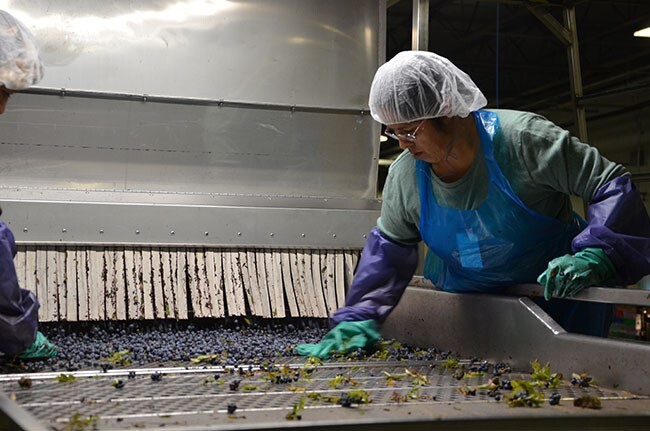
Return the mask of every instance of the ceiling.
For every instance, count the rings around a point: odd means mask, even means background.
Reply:
[[[551,31],[529,10],[528,6],[542,7],[563,24],[564,4],[573,4],[575,9],[584,97],[582,102],[586,110],[589,143],[598,147],[607,156],[622,163],[643,167],[641,149],[650,154],[650,47],[650,38],[633,37],[634,31],[650,26],[650,0],[565,1],[430,0],[428,49],[448,58],[471,76],[488,99],[488,106],[537,112],[575,133],[573,125],[574,111],[571,101],[567,49]],[[413,0],[388,0],[386,54],[387,61],[399,52],[411,49],[412,14]],[[400,151],[395,141],[390,140],[381,146],[381,159],[393,159]]]

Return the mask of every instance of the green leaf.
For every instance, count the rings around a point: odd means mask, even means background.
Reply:
[[[76,380],[75,376],[71,374],[65,374],[63,373],[53,379],[61,383],[65,383],[72,382]]]
[[[190,358],[190,362],[195,364],[202,363],[208,363],[212,364],[219,363],[225,359],[224,351],[223,353],[217,354],[199,355],[199,356],[192,358]]]
[[[513,389],[511,393],[505,396],[506,399],[509,406],[514,407],[539,407],[543,402],[545,398],[543,393],[537,390],[535,385],[533,383],[522,380],[515,380],[511,382]]]
[[[299,401],[293,405],[292,411],[286,415],[286,419],[289,420],[300,420],[301,418],[300,412],[304,409],[305,399],[304,397],[301,397]]]
[[[428,384],[428,377],[420,373],[413,371],[408,370],[410,369],[405,369],[405,374],[410,377],[412,378],[412,379],[411,383],[415,386],[423,386],[427,384]]]
[[[449,357],[447,359],[443,360],[441,366],[442,364],[443,369],[448,370],[454,370],[460,367],[460,365],[459,361],[453,358]]]
[[[533,371],[531,374],[531,378],[533,379],[533,384],[537,386],[548,388],[556,388],[562,383],[563,379],[563,375],[560,373],[552,373],[550,363],[547,362],[543,367],[536,358],[531,364]]]
[[[87,417],[83,416],[78,412],[75,412],[71,417],[65,427],[60,430],[63,431],[84,431],[93,429],[97,429],[96,428],[98,417],[93,415]]]
[[[113,364],[118,365],[127,366],[132,362],[130,361],[131,353],[129,350],[121,350],[123,351],[113,352],[110,357],[106,358],[107,361]]]

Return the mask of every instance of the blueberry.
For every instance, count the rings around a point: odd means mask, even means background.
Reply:
[[[349,398],[347,393],[342,393],[339,400],[339,404],[344,407],[351,407],[352,404],[352,400]]]
[[[553,392],[549,398],[549,404],[552,405],[558,405],[560,401],[561,397],[559,393],[555,392]]]
[[[233,403],[229,403],[227,406],[227,410],[228,414],[234,414],[234,413],[237,409],[237,405]]]
[[[162,374],[158,372],[155,372],[150,376],[152,381],[158,382],[162,380],[163,375]]]

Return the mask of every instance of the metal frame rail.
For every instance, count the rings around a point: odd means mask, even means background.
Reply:
[[[465,355],[474,355],[491,360],[504,360],[509,362],[517,369],[526,369],[530,361],[537,359],[541,362],[550,362],[566,376],[574,372],[586,372],[597,377],[601,384],[616,388],[622,388],[641,395],[650,395],[650,344],[646,343],[588,336],[566,332],[528,296],[541,295],[541,288],[522,284],[506,292],[515,296],[480,294],[455,294],[436,290],[431,287],[408,287],[399,304],[384,325],[384,337],[393,337],[403,342],[421,346],[435,346]],[[650,304],[648,291],[619,289],[589,288],[572,299],[610,303],[646,306]],[[425,286],[432,286],[423,279],[415,279],[413,283]]]

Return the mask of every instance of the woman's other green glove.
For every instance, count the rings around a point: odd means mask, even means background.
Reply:
[[[320,343],[316,344],[301,344],[296,347],[296,351],[299,355],[320,357],[322,359],[327,359],[334,353],[347,353],[362,348],[370,347],[380,340],[380,336],[378,324],[373,320],[366,320],[364,321],[345,321],[338,324],[326,334]]]
[[[575,295],[586,287],[610,285],[614,283],[616,273],[614,265],[602,249],[596,248],[586,248],[573,255],[568,254],[557,258],[549,262],[548,268],[538,277],[537,281],[544,286],[544,298],[549,301],[552,297],[564,298]]]
[[[18,355],[18,358],[22,360],[33,360],[53,358],[57,356],[57,347],[49,341],[39,330],[38,332],[35,341],[28,347]]]

